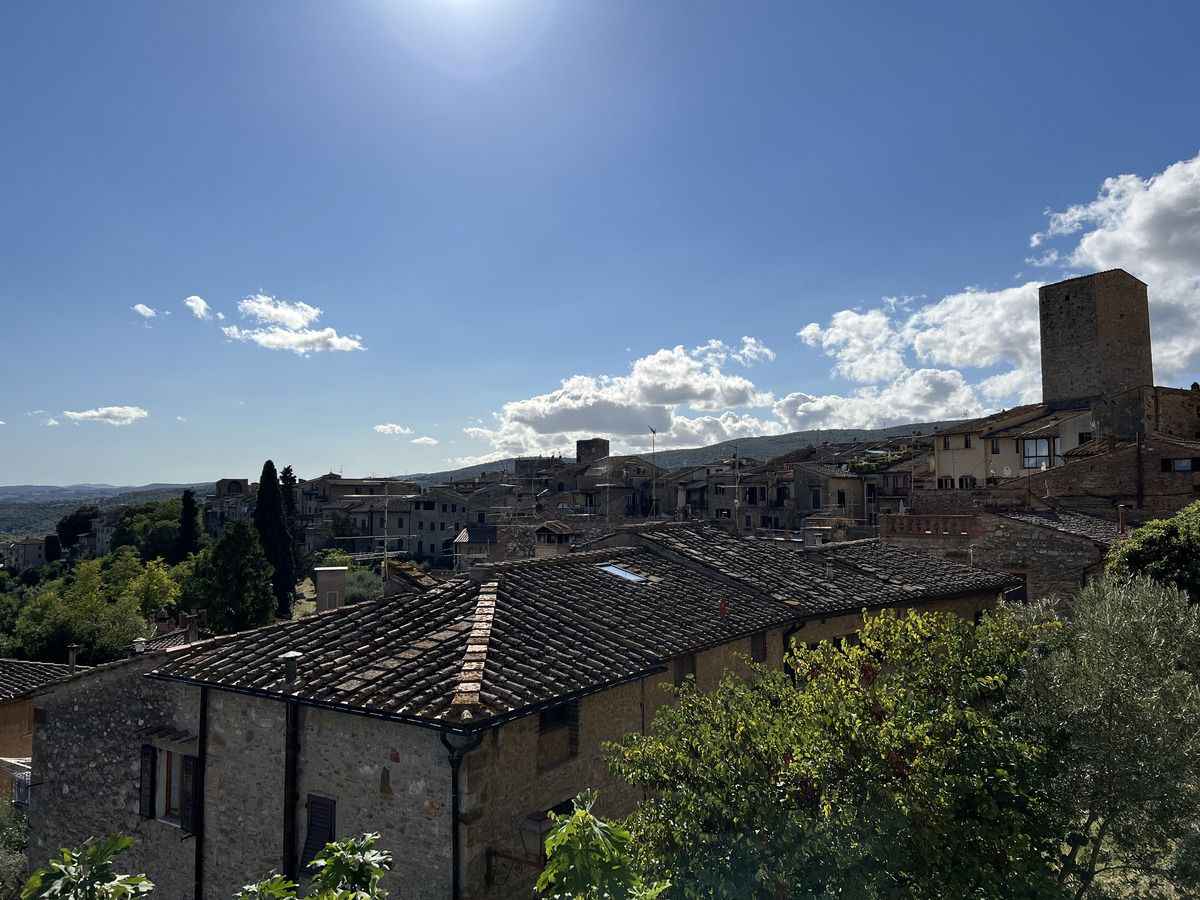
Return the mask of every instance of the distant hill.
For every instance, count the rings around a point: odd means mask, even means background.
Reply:
[[[84,505],[97,505],[102,511],[149,502],[159,502],[180,497],[185,489],[192,488],[200,498],[214,491],[215,485],[211,483],[175,485],[157,483],[143,486],[115,486],[104,484],[92,484],[61,486],[33,485],[0,486],[0,539],[9,540],[27,537],[42,537],[53,532],[59,520]]]
[[[656,460],[658,465],[670,471],[688,466],[699,465],[731,457],[736,446],[738,455],[765,461],[806,446],[817,446],[823,443],[849,443],[855,441],[866,442],[918,432],[929,435],[936,429],[956,424],[959,420],[945,422],[908,424],[879,429],[838,429],[814,430],[728,441],[700,448],[657,451]],[[442,482],[473,477],[486,472],[515,471],[514,459],[511,458],[444,472],[411,474],[402,477],[428,487]],[[642,453],[643,458],[650,459],[651,453]]]

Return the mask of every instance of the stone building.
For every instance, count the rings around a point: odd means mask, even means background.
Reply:
[[[0,659],[0,796],[9,797],[17,806],[28,807],[30,760],[32,752],[35,706],[28,694],[35,689],[74,671],[74,666],[68,664],[6,659]]]
[[[1154,384],[1147,291],[1147,285],[1123,270],[1114,269],[1046,285],[1039,289],[1043,401],[1053,409],[1086,409],[1098,400],[1144,385]]]
[[[1016,580],[865,541],[806,553],[736,537],[710,524],[683,523],[633,528],[612,537],[607,548],[567,556],[481,566],[422,595],[364,603],[98,668],[42,689],[36,695],[30,863],[93,835],[124,831],[136,839],[122,866],[147,873],[166,898],[227,899],[240,885],[278,869],[294,877],[325,842],[375,830],[396,861],[383,886],[409,900],[528,897],[541,862],[538,842],[549,810],[561,810],[582,788],[599,788],[603,816],[628,813],[642,794],[609,776],[600,743],[643,730],[670,696],[659,688],[692,676],[701,688],[712,688],[727,669],[744,665],[736,654],[779,667],[787,645],[853,634],[865,609],[944,609],[969,617],[994,604]]]

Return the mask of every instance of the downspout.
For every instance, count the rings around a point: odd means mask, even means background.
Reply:
[[[201,685],[198,730],[198,760],[197,771],[198,784],[195,791],[196,803],[194,815],[195,840],[194,883],[194,900],[203,900],[204,889],[203,870],[204,832],[204,777],[206,761],[206,751],[208,724],[208,688]]]
[[[452,891],[451,900],[461,900],[459,820],[460,800],[460,788],[459,771],[461,763],[466,754],[480,745],[484,737],[483,733],[478,734],[472,741],[464,745],[456,747],[448,740],[445,730],[439,733],[442,744],[446,747],[452,776],[451,793],[451,839],[452,861]]]
[[[297,779],[299,748],[299,709],[295,703],[285,702],[285,757],[284,780],[282,873],[287,878],[294,882],[298,881],[298,860],[296,836]]]
[[[1144,496],[1142,439],[1143,435],[1139,432],[1136,437],[1136,475],[1137,509],[1143,508],[1143,502]]]

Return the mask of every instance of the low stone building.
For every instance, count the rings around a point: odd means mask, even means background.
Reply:
[[[0,795],[8,797],[17,805],[23,807],[28,806],[30,761],[32,753],[35,707],[30,692],[73,671],[74,665],[10,659],[0,659]]]
[[[871,540],[806,552],[734,536],[711,524],[679,523],[631,528],[609,538],[610,547],[566,556],[487,565],[420,595],[368,602],[168,651],[147,653],[67,679],[37,694],[30,852],[32,865],[89,836],[124,831],[136,839],[122,866],[147,873],[165,898],[227,899],[240,885],[278,869],[294,878],[326,841],[377,830],[396,863],[383,885],[404,898],[528,897],[541,862],[538,841],[548,810],[563,810],[583,788],[599,788],[603,816],[628,813],[642,794],[608,775],[600,744],[647,728],[656,710],[671,697],[659,687],[691,677],[705,690],[747,658],[778,667],[792,641],[811,642],[854,633],[865,608],[949,609],[969,618],[994,604],[1015,579],[913,554]]]

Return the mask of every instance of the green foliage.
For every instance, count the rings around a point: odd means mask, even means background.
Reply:
[[[1168,519],[1154,520],[1131,532],[1126,540],[1116,545],[1107,556],[1107,571],[1118,577],[1145,576],[1163,585],[1172,586],[1187,593],[1193,603],[1200,602],[1200,501],[1190,505]]]
[[[137,550],[142,560],[147,562],[157,558],[172,559],[179,541],[180,523],[182,511],[182,499],[177,498],[169,500],[139,504],[126,509],[113,531],[111,539],[111,550],[124,546],[132,546]]]
[[[195,557],[191,576],[183,586],[183,606],[190,610],[207,609],[209,626],[217,633],[227,633],[261,626],[274,619],[275,599],[271,589],[271,569],[259,541],[258,532],[245,521],[236,521],[228,526],[218,541]]]
[[[374,569],[352,568],[347,572],[345,596],[345,603],[355,603],[375,599],[382,596],[381,575],[379,571]]]
[[[313,870],[310,896],[318,900],[385,900],[387,893],[378,886],[380,879],[392,866],[391,852],[372,849],[380,836],[376,833],[367,833],[360,837],[327,844],[324,849],[309,865]],[[233,900],[292,900],[297,897],[297,884],[275,873],[259,883],[244,886]]]
[[[546,841],[546,865],[538,879],[537,890],[547,896],[548,900],[652,900],[670,885],[666,882],[646,885],[632,867],[629,832],[621,827],[608,824],[591,813],[596,797],[594,792],[586,791],[575,797],[573,813],[569,816],[553,816],[555,824]]]
[[[1039,827],[1038,752],[991,716],[1022,658],[1032,631],[1000,613],[976,629],[951,614],[897,615],[886,613],[866,618],[858,642],[797,649],[789,657],[791,673],[756,668],[749,680],[727,675],[715,691],[703,696],[690,681],[679,693],[679,704],[659,710],[649,735],[632,735],[611,749],[613,773],[650,793],[630,822],[640,870],[671,879],[673,897],[718,898],[786,897],[799,895],[883,898],[1042,896],[1053,888],[1045,858],[1047,838]]]
[[[50,533],[45,536],[45,540],[44,557],[47,562],[51,562],[59,560],[62,552],[62,548],[60,540],[56,533]]]
[[[1090,585],[1075,600],[1072,616],[1057,630],[1041,629],[1010,699],[1009,719],[1031,741],[1047,746],[1048,818],[1056,828],[1055,861],[1062,885],[1076,897],[1142,896],[1148,890],[1200,888],[1195,822],[1200,821],[1200,612],[1182,592],[1146,579],[1108,580]]]
[[[27,823],[25,815],[13,806],[7,797],[0,797],[0,900],[18,900],[26,871]]]
[[[100,508],[94,505],[85,505],[77,508],[73,512],[62,517],[58,522],[55,530],[62,548],[74,547],[78,540],[79,535],[90,530],[92,520],[100,515]]]
[[[254,519],[264,553],[272,569],[272,589],[277,602],[276,616],[282,619],[290,618],[295,594],[295,575],[292,537],[288,525],[279,481],[274,463],[269,459],[263,464]]]
[[[30,878],[21,894],[22,900],[121,900],[151,892],[155,885],[142,875],[119,875],[112,871],[111,862],[116,855],[132,846],[133,838],[122,835],[114,835],[98,842],[91,838],[78,850],[62,849],[62,857],[51,861],[47,867],[39,870]]]
[[[170,613],[174,610],[181,592],[180,585],[175,582],[165,564],[162,560],[151,560],[145,567],[141,574],[129,582],[124,594],[124,598],[136,603],[143,619],[153,618],[160,608]]]
[[[65,577],[45,585],[22,606],[13,630],[13,638],[22,655],[37,660],[64,662],[68,659],[68,647],[74,643],[80,646],[78,659],[81,664],[92,665],[119,659],[134,638],[145,635],[146,625],[136,600],[125,596],[118,598],[112,596],[113,583],[106,578],[102,560],[83,560]]]

